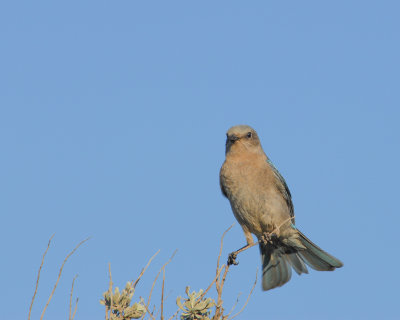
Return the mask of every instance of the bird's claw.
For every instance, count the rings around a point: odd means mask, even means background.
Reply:
[[[231,252],[233,253],[230,253],[228,257],[227,264],[228,266],[233,265],[237,265],[240,263],[236,261],[237,255],[237,253],[235,252]]]
[[[274,233],[265,232],[262,236],[261,239],[264,244],[273,244],[277,242],[278,238],[278,236]]]

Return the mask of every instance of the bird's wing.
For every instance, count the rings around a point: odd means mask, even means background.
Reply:
[[[220,173],[219,179],[220,177],[220,186],[223,196],[226,196],[224,197],[228,198],[228,196],[224,186],[223,179],[223,174],[224,168],[225,162],[221,168]]]
[[[292,223],[294,224],[295,223],[294,218],[294,207],[292,202],[291,195],[290,191],[285,180],[270,160],[268,159],[267,161],[274,173],[277,179],[277,185],[278,189],[284,198],[286,202],[289,209],[290,215],[292,218]]]
[[[225,188],[222,182],[222,180],[220,177],[220,185],[221,191],[224,197],[225,196],[227,199],[228,197],[228,196],[226,192]]]

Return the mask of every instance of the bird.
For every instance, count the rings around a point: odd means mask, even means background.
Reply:
[[[247,242],[245,248],[256,245],[252,235],[257,236],[262,262],[262,289],[265,291],[282,286],[290,280],[293,268],[297,274],[308,273],[307,265],[313,269],[320,271],[332,271],[343,266],[341,261],[323,250],[306,237],[295,225],[294,208],[290,191],[285,180],[264,152],[257,132],[251,127],[247,125],[238,125],[230,128],[227,132],[226,137],[225,160],[220,170],[220,185],[222,193],[229,200],[234,216],[241,226]],[[229,256],[228,264],[237,264],[235,258],[240,249]]]

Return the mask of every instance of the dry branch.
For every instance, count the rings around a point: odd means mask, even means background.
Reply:
[[[234,226],[232,225],[225,231],[221,237],[220,246],[217,261],[217,266],[214,278],[213,278],[205,291],[201,290],[198,293],[194,291],[190,293],[190,287],[186,287],[187,298],[181,303],[181,297],[177,297],[177,304],[179,308],[174,314],[166,319],[171,320],[179,317],[184,320],[195,319],[232,320],[241,314],[247,305],[254,290],[257,282],[257,275],[254,283],[248,295],[246,300],[240,310],[230,318],[231,314],[235,311],[239,301],[240,294],[229,313],[225,314],[222,297],[223,292],[230,266],[228,263],[222,265],[221,260],[225,235]],[[166,291],[166,267],[172,260],[176,253],[176,250],[169,259],[159,270],[153,281],[146,301],[140,297],[142,311],[138,317],[153,320],[157,319],[166,320],[165,309],[165,303],[167,299]],[[111,272],[111,268],[109,265],[109,270],[110,278],[108,291],[104,294],[106,298],[100,302],[106,305],[106,320],[110,319],[113,312],[119,317],[128,315],[123,307],[115,306],[111,300],[111,307],[108,306],[112,297],[113,286]],[[162,272],[161,294],[160,305],[156,306],[151,305],[151,301],[155,286]],[[128,283],[134,290],[140,280],[152,261],[159,252],[158,250],[149,260],[145,267],[141,271],[136,281]],[[214,285],[216,289],[216,302],[214,299],[205,297]],[[215,311],[211,315],[211,308],[215,307]],[[250,246],[246,248],[242,248],[240,252],[247,250]],[[110,294],[110,300],[106,295]]]
[[[75,252],[82,244],[88,240],[90,239],[88,238],[79,243],[66,257],[59,271],[58,277],[52,291],[44,308],[41,315],[40,320],[42,320],[44,316],[46,310],[51,300],[58,285],[59,280],[60,280],[63,269],[65,264],[71,255],[75,253]]]
[[[163,268],[163,279],[162,284],[161,301],[160,313],[161,315],[161,320],[164,320],[163,310],[164,306],[164,296],[165,280],[165,268]]]
[[[74,312],[71,318],[72,308],[72,299],[73,295],[74,283],[78,275],[74,275],[76,276],[73,279],[71,289],[70,295],[69,310],[69,320],[73,320],[77,309],[78,298],[77,297],[76,303],[74,308]]]
[[[41,270],[43,266],[44,262],[44,259],[49,249],[51,241],[55,234],[53,234],[50,238],[46,249],[42,257],[42,259],[38,272],[36,284],[34,294],[32,298],[29,310],[28,319],[29,320],[30,320],[31,312],[32,308],[37,292],[40,276]]]
[[[153,290],[158,278],[160,274],[170,262],[171,262],[177,251],[178,250],[175,250],[172,255],[169,259],[162,267],[159,271],[153,282],[148,299],[146,306],[147,311],[148,310],[150,303]],[[151,313],[150,315],[153,317],[153,316]],[[144,316],[145,315],[143,315],[142,320]]]
[[[110,319],[111,317],[111,315],[113,303],[112,298],[113,300],[113,293],[112,289],[113,287],[112,276],[111,269],[111,265],[109,262],[109,291],[108,289],[110,296],[110,306],[109,311],[106,305],[106,320]]]
[[[133,288],[135,288],[138,283],[145,272],[146,270],[149,266],[152,260],[159,254],[160,250],[158,250],[149,260],[145,267],[142,269],[137,279],[134,283]]]
[[[255,281],[247,298],[246,301],[240,310],[231,318],[228,320],[231,320],[238,316],[244,310],[248,303],[253,292],[257,282],[258,276],[258,268],[257,268]],[[233,310],[232,308],[232,310],[228,315],[228,317]]]

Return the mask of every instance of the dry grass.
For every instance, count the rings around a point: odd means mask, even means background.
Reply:
[[[40,319],[42,320],[47,309],[54,295],[56,289],[61,278],[62,272],[65,265],[68,260],[76,251],[82,244],[89,240],[89,237],[79,243],[66,257],[63,262],[59,270],[58,276],[54,285],[51,293],[42,311]],[[36,297],[40,279],[41,271],[44,264],[44,260],[46,255],[48,251],[52,240],[54,236],[54,233],[50,238],[46,249],[42,257],[42,260],[39,269],[36,282],[35,290],[31,302],[28,315],[28,320],[30,320],[32,308]],[[72,299],[74,283],[76,275],[73,280],[72,285],[70,296],[70,307],[69,320],[73,320],[75,316],[77,308],[78,299],[77,299],[73,314],[71,316]]]
[[[221,238],[219,252],[217,262],[215,275],[205,290],[195,291],[191,292],[189,287],[186,288],[186,298],[177,297],[178,310],[167,319],[170,320],[174,319],[189,320],[227,320],[233,319],[241,314],[248,304],[257,282],[257,275],[245,302],[237,313],[233,314],[239,302],[239,295],[232,309],[226,315],[223,300],[223,292],[224,288],[230,268],[230,265],[226,263],[222,264],[221,261],[223,245],[223,241],[226,234],[232,227],[231,225],[223,234]],[[166,267],[172,260],[176,252],[176,250],[168,261],[160,268],[153,281],[146,301],[140,296],[139,301],[131,305],[134,290],[130,290],[129,303],[124,305],[117,303],[115,299],[121,300],[118,287],[113,291],[113,285],[111,273],[111,269],[109,266],[109,288],[104,294],[104,299],[100,301],[106,307],[106,320],[120,319],[121,320],[137,318],[143,319],[147,318],[153,320],[158,319],[165,320],[165,299]],[[162,273],[161,291],[160,296],[160,304],[151,306],[151,301],[153,293],[161,273]],[[135,289],[151,262],[159,252],[151,257],[147,264],[142,270],[133,285],[133,289]],[[128,309],[135,306],[139,310],[143,311],[141,314],[137,313],[135,317],[127,317]],[[214,299],[206,296],[214,286],[217,299]],[[126,287],[132,287],[132,283],[128,282]]]
[[[225,231],[221,237],[219,251],[216,266],[215,275],[210,282],[204,291],[202,290],[190,292],[190,288],[186,286],[186,298],[178,297],[176,301],[178,307],[177,311],[168,317],[165,314],[165,302],[168,296],[165,294],[166,282],[166,268],[172,261],[176,253],[176,250],[166,263],[160,268],[153,281],[146,300],[141,297],[134,304],[132,300],[137,286],[148,268],[159,252],[159,250],[153,255],[142,269],[136,280],[127,283],[125,289],[120,292],[118,287],[114,287],[111,270],[111,264],[109,264],[109,281],[108,290],[103,294],[103,298],[100,302],[105,306],[105,320],[154,319],[169,320],[175,319],[188,320],[230,320],[235,318],[241,314],[248,304],[257,282],[257,276],[245,301],[239,311],[233,314],[239,303],[239,294],[231,310],[227,313],[225,311],[223,296],[224,288],[229,272],[231,264],[221,262],[223,243],[226,234],[232,227],[233,225]],[[48,299],[42,311],[40,318],[42,320],[49,305],[54,295],[62,274],[64,266],[68,260],[88,238],[78,244],[65,258],[59,270],[58,276]],[[38,291],[41,272],[44,262],[47,253],[54,235],[49,240],[47,247],[42,257],[37,277],[35,289],[29,309],[28,320],[30,320],[32,308]],[[73,278],[69,298],[69,311],[68,320],[75,320],[79,298],[78,297],[73,305],[73,296],[76,276]],[[159,304],[150,306],[154,290],[162,273],[160,299]],[[215,298],[207,297],[210,293],[212,288],[216,288],[214,294]],[[237,254],[253,246],[246,246],[235,252]]]

